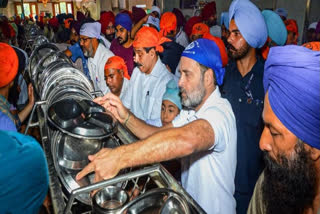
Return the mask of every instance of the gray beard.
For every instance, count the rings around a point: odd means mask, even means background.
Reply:
[[[189,94],[185,93],[186,95],[187,97],[183,99],[183,98],[181,99],[182,103],[184,109],[194,109],[198,107],[200,105],[204,98],[206,93],[206,90],[202,84],[200,84],[195,91],[194,91]],[[180,88],[180,91],[184,91],[185,92],[184,89]]]

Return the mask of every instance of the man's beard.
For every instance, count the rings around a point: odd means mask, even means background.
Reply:
[[[83,49],[83,52],[84,56],[88,58],[93,57],[93,48],[91,44],[90,43],[89,50]]]
[[[239,60],[246,56],[248,53],[250,49],[250,47],[247,43],[239,49],[238,50],[233,46],[229,43],[227,45],[228,52],[228,56],[233,59],[235,60]],[[234,50],[234,52],[229,51],[231,50]]]
[[[128,35],[126,35],[126,37],[121,41],[120,42],[121,37],[118,37],[117,39],[120,45],[121,45],[125,44],[128,40]]]
[[[112,42],[112,41],[115,37],[115,33],[111,33],[113,34],[105,34],[106,39],[110,42]]]
[[[188,95],[186,91],[186,90],[180,87],[180,92],[185,94],[186,97],[184,99],[181,95],[181,101],[184,109],[194,109],[198,107],[200,105],[204,98],[206,93],[206,90],[203,84],[203,77],[202,77],[196,89],[191,92]]]
[[[265,152],[265,156],[266,167],[264,173],[264,180],[262,186],[262,192],[263,200],[265,203],[267,214],[281,213],[302,214],[308,208],[312,208],[314,198],[315,198],[317,190],[317,179],[316,168],[314,163],[310,156],[310,152],[306,151],[302,142],[298,142],[295,148],[295,152],[294,157],[289,159],[282,154],[278,155],[277,159],[280,163],[277,162]]]

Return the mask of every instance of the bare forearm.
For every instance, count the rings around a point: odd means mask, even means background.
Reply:
[[[206,150],[212,146],[214,142],[214,133],[212,129],[207,129],[210,125],[206,122],[202,121],[198,121],[191,124],[180,128],[176,128],[160,131],[149,137],[144,140],[128,145],[118,148],[121,155],[121,159],[120,163],[122,164],[121,168],[131,167],[159,162],[178,158],[189,155],[192,153],[204,150]]]
[[[147,124],[143,121],[136,117],[131,113],[130,112],[130,116],[125,125],[132,133],[140,139],[144,139],[157,132],[165,129],[169,127],[157,127],[150,125]],[[171,125],[170,127],[172,127]]]
[[[25,121],[26,117],[27,118],[31,111],[33,107],[33,105],[31,104],[27,104],[27,105],[22,111],[18,113],[19,118],[21,122],[21,123]]]

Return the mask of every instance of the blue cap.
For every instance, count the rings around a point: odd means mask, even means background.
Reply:
[[[173,79],[169,81],[166,86],[166,91],[164,95],[163,96],[162,100],[166,100],[170,101],[176,105],[180,110],[182,109],[181,100],[181,98],[179,94],[180,92],[177,84],[175,80]]]
[[[185,49],[182,54],[182,56],[187,57],[194,60],[203,65],[210,68],[215,72],[216,80],[218,85],[222,85],[225,72],[225,70],[222,66],[222,61],[219,48],[215,42],[211,40],[205,39],[198,39],[188,45]]]
[[[116,28],[119,24],[120,25],[128,31],[131,31],[132,27],[132,21],[129,15],[125,13],[120,13],[116,15],[115,20],[115,26]]]

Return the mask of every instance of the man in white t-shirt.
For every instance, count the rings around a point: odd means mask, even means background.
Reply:
[[[96,154],[88,157],[91,163],[87,166],[76,176],[78,180],[90,172],[95,171],[95,181],[114,177],[121,169],[173,159],[182,158],[182,185],[186,190],[207,213],[223,213],[232,214],[236,212],[236,203],[233,196],[235,187],[234,181],[236,166],[236,142],[237,136],[235,118],[230,103],[221,97],[218,85],[222,85],[224,73],[219,49],[215,42],[207,39],[199,39],[190,44],[182,53],[180,70],[181,74],[179,85],[184,108],[173,122],[160,128],[147,125],[136,117],[122,105],[120,99],[110,93],[96,101],[112,112],[118,120],[133,132],[141,140],[129,145],[121,146],[114,149],[103,149]]]

